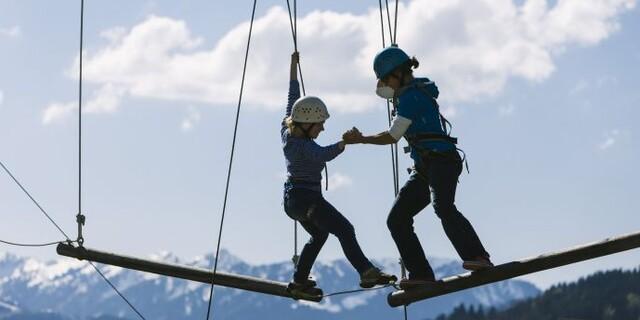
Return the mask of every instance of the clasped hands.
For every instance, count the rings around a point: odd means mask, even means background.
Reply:
[[[363,141],[363,136],[361,132],[355,127],[351,129],[346,131],[342,136],[342,140],[343,140],[345,144],[353,144],[362,143]]]

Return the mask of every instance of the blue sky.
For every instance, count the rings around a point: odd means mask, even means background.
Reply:
[[[460,177],[457,207],[471,220],[497,264],[639,230],[636,200],[639,156],[635,119],[640,118],[637,79],[640,69],[640,18],[635,0],[561,1],[527,1],[487,0],[471,2],[414,0],[401,2],[398,27],[398,44],[422,62],[416,73],[432,78],[441,88],[441,103],[470,161],[471,174]],[[215,3],[187,1],[87,2],[85,9],[85,87],[83,107],[83,210],[87,219],[86,246],[141,256],[165,250],[186,258],[215,250],[251,1],[235,2],[222,10]],[[77,77],[79,1],[50,2],[0,1],[0,158],[70,235],[75,236],[77,205]],[[222,246],[250,263],[265,263],[290,259],[292,249],[292,223],[280,208],[284,165],[277,132],[286,97],[289,55],[293,48],[284,1],[259,1],[252,45]],[[299,45],[307,92],[326,99],[332,115],[318,141],[328,145],[354,124],[367,134],[387,129],[385,104],[375,96],[371,59],[381,45],[376,3],[327,1],[299,5]],[[331,190],[324,195],[352,221],[365,253],[372,257],[396,257],[397,252],[384,223],[394,197],[388,147],[352,146],[329,165]],[[3,172],[0,176],[0,239],[24,242],[59,241],[60,235]],[[579,277],[600,269],[638,266],[640,254],[637,250],[525,277],[542,286]],[[416,227],[428,255],[457,258],[430,206],[416,219]],[[53,248],[26,250],[4,246],[1,250],[49,259],[55,256]],[[330,239],[319,257],[326,260],[343,256],[338,243]],[[409,166],[408,156],[401,155],[401,168]],[[408,177],[402,170],[401,183]]]

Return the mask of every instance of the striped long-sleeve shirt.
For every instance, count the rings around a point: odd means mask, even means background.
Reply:
[[[321,191],[321,172],[327,162],[335,158],[344,150],[339,147],[338,143],[332,144],[328,146],[319,146],[313,139],[296,137],[292,136],[283,119],[281,129],[281,136],[287,171],[287,176],[289,181],[305,183],[296,183],[296,185],[314,190]],[[288,100],[285,115],[285,119],[291,115],[292,106],[296,100],[300,98],[300,90],[298,81],[292,80],[289,85]]]

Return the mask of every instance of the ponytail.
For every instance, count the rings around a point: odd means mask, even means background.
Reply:
[[[414,56],[408,61],[409,63],[409,67],[412,69],[417,69],[419,66],[419,62]]]

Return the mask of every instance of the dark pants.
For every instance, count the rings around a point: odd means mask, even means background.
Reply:
[[[462,162],[458,156],[452,158],[442,158],[432,159],[419,165],[400,191],[388,216],[387,223],[389,229],[411,278],[434,278],[434,273],[427,260],[423,249],[413,228],[414,216],[432,202],[436,214],[440,219],[445,232],[459,255],[464,260],[470,260],[480,256],[489,256],[470,223],[457,209],[454,203],[458,177],[462,170]]]
[[[328,202],[324,198],[320,192],[299,188],[294,188],[285,192],[284,199],[284,208],[288,216],[298,221],[311,236],[310,240],[304,245],[299,258],[294,275],[294,280],[298,282],[306,280],[315,261],[321,249],[328,237],[329,232],[337,237],[348,260],[360,274],[373,266],[363,253],[356,239],[354,228],[348,220]]]

